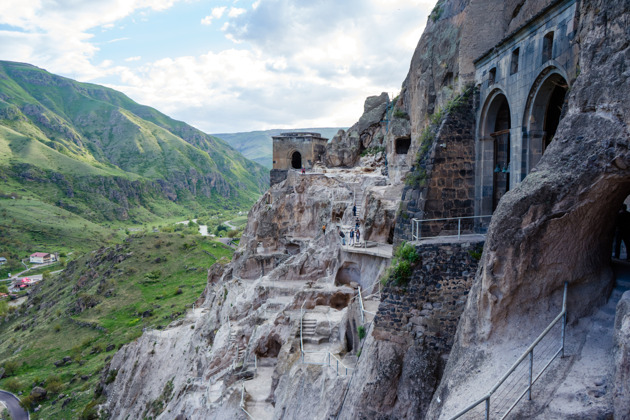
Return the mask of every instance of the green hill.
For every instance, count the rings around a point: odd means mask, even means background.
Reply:
[[[102,86],[78,82],[51,74],[28,64],[0,61],[0,211],[12,216],[0,218],[0,255],[28,249],[10,244],[14,238],[23,241],[32,240],[30,232],[52,231],[57,234],[48,237],[48,242],[61,243],[65,235],[76,236],[78,232],[66,232],[66,220],[73,219],[72,227],[87,225],[77,240],[77,244],[92,240],[92,247],[98,247],[111,232],[100,231],[96,225],[142,224],[216,212],[231,212],[248,209],[268,186],[268,169],[248,160],[222,140],[204,133],[182,122],[174,120],[152,108],[138,104],[120,92]],[[16,210],[12,196],[17,195],[37,210],[40,218],[23,218],[26,212]],[[56,209],[64,209],[63,215]]]
[[[215,134],[213,135],[224,140],[240,152],[247,158],[252,160],[270,169],[272,168],[272,159],[273,155],[272,136],[278,135],[284,132],[302,131],[319,133],[325,138],[331,139],[341,128],[305,128],[303,129],[276,129],[260,131],[232,133],[227,133]]]
[[[63,419],[94,418],[88,405],[92,401],[102,402],[98,388],[103,368],[120,347],[141,335],[144,328],[162,328],[174,320],[183,317],[202,293],[206,285],[208,268],[217,261],[228,262],[234,252],[229,247],[184,230],[183,232],[134,234],[121,244],[107,248],[101,248],[67,264],[63,272],[46,278],[31,290],[27,302],[17,308],[8,307],[6,301],[0,301],[0,367],[5,369],[0,388],[22,393],[31,409],[41,404],[41,411],[31,414],[31,419]],[[46,396],[34,401],[27,398],[34,386],[41,386],[48,391]]]

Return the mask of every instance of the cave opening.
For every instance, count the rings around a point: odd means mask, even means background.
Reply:
[[[295,151],[292,155],[291,162],[293,170],[294,169],[301,169],[302,167],[302,157],[300,153],[301,152]]]
[[[401,155],[407,155],[411,145],[411,138],[409,137],[400,137],[402,138],[397,138],[395,141],[395,148],[396,154]]]
[[[360,284],[361,276],[360,266],[356,262],[346,261],[342,265],[338,270],[335,279],[335,285],[338,286],[345,285],[349,285],[353,282]]]

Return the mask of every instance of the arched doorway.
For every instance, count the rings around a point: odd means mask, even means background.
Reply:
[[[292,154],[291,162],[292,168],[297,169],[301,169],[302,165],[302,158],[300,152],[296,151]]]
[[[530,92],[526,108],[523,125],[527,128],[524,140],[529,151],[528,156],[529,161],[528,172],[538,164],[545,150],[553,140],[560,121],[568,87],[567,79],[552,66],[543,71],[534,84]]]
[[[499,102],[495,122],[494,130],[490,135],[494,140],[494,158],[493,181],[493,205],[492,210],[495,210],[502,196],[509,190],[510,182],[510,131],[511,125],[510,110],[506,99],[504,95]]]
[[[481,141],[480,149],[482,165],[482,200],[479,214],[489,214],[494,211],[503,195],[510,189],[511,151],[510,131],[512,127],[510,107],[506,95],[498,88],[489,95],[482,113],[479,137]]]

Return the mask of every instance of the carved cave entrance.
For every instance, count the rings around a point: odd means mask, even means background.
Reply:
[[[526,113],[524,122],[524,126],[526,127],[529,140],[529,159],[528,172],[536,166],[540,160],[545,150],[549,145],[553,139],[560,121],[567,91],[568,85],[564,77],[557,73],[547,73],[543,72],[534,86],[530,95],[531,100],[526,108]]]
[[[302,167],[302,157],[300,153],[301,152],[296,151],[292,153],[291,162],[292,168],[297,169],[301,169]]]
[[[411,142],[411,138],[409,137],[404,137],[400,138],[395,139],[395,148],[396,154],[401,155],[406,155],[408,152],[410,148]]]

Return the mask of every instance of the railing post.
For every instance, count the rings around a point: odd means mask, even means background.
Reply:
[[[530,352],[529,356],[529,377],[528,396],[528,400],[532,401],[531,400],[531,390],[532,386],[533,370],[533,348]]]
[[[337,376],[339,375],[338,370],[339,360],[336,360],[336,376]]]
[[[565,356],[564,352],[565,348],[565,341],[566,323],[567,317],[566,308],[567,292],[568,286],[568,282],[565,282],[564,286],[563,299],[563,312],[564,312],[562,324],[561,337],[561,357]]]
[[[490,410],[490,397],[488,396],[485,402],[486,413],[485,420],[489,420]]]
[[[458,239],[460,239],[461,233],[461,218],[458,218]]]

